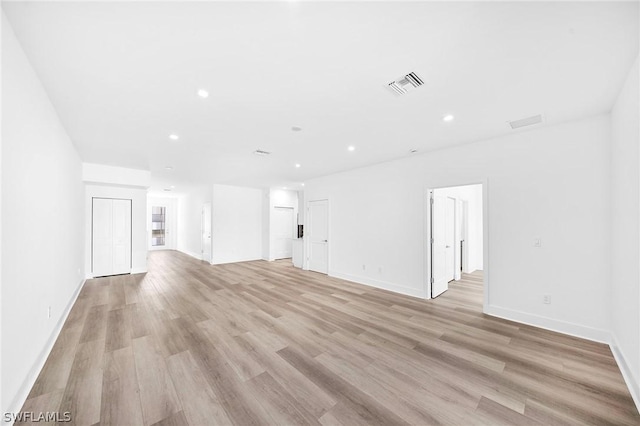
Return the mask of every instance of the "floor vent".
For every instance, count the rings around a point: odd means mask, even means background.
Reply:
[[[407,88],[416,88],[424,84],[423,80],[414,72],[412,72],[398,79],[388,83],[388,86],[395,94],[402,95],[408,92]]]
[[[512,129],[516,129],[524,127],[542,123],[543,122],[543,118],[541,114],[540,114],[538,115],[537,115],[521,119],[508,122]]]

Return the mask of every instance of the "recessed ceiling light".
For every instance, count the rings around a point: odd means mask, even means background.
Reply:
[[[292,131],[297,132],[301,131],[302,129],[302,127],[298,126],[292,126],[291,129]]]
[[[209,96],[209,92],[203,89],[199,89],[197,93],[201,98],[207,98]]]
[[[296,169],[297,168],[300,168],[302,166],[299,164],[295,164]]]
[[[254,151],[253,154],[261,156],[267,156],[271,154],[272,153],[264,150],[258,149]]]
[[[306,183],[301,183],[301,187],[302,185],[304,188],[305,184]]]
[[[171,140],[175,140],[174,141],[179,139],[179,136],[175,134],[170,134],[169,137]]]
[[[165,169],[168,170],[173,170],[173,166],[165,166]]]
[[[450,114],[446,114],[448,115],[443,116],[442,120],[445,122],[452,122],[454,120],[454,116]]]
[[[171,185],[170,188],[173,189],[175,188],[175,185]]]
[[[353,146],[349,146],[348,149],[348,151],[354,151],[355,149],[355,147]]]

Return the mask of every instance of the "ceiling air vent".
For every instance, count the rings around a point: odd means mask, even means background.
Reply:
[[[412,88],[416,88],[424,84],[423,80],[416,74],[416,73],[412,72],[404,76],[389,83],[388,82],[388,86],[395,94],[402,95],[407,93],[407,89]]]
[[[271,152],[266,151],[258,149],[253,152],[256,155],[263,156],[267,156],[271,154]]]
[[[521,119],[508,122],[512,129],[516,129],[528,126],[537,124],[542,123],[543,119],[542,115],[540,114],[538,115],[537,115]]]

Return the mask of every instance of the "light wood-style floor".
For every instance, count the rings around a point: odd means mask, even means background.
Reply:
[[[468,275],[435,301],[424,301],[293,268],[288,261],[271,262],[258,261],[212,267],[177,252],[151,252],[148,274],[88,280],[22,410],[32,412],[69,411],[76,425],[165,425],[254,424],[391,425],[550,424],[639,425],[640,419],[608,346],[482,315],[482,274]]]

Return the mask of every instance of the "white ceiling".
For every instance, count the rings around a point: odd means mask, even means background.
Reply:
[[[154,190],[173,184],[178,191],[187,184],[209,182],[259,186],[293,186],[310,178],[405,156],[412,147],[424,152],[512,132],[505,122],[543,112],[547,125],[609,111],[638,50],[638,3],[524,3],[520,2],[418,3],[377,2],[373,3],[280,2],[272,3],[140,2],[110,3],[20,2],[1,5],[84,161],[152,170]],[[427,84],[401,97],[395,96],[384,85],[414,70]],[[257,148],[274,152],[270,157],[258,157],[251,153]],[[209,99],[200,99],[195,92],[202,87],[210,92]],[[444,124],[441,119],[447,113],[455,114],[455,122]],[[176,143],[167,138],[171,132],[181,136]],[[290,131],[294,124],[303,128],[301,132]]]

